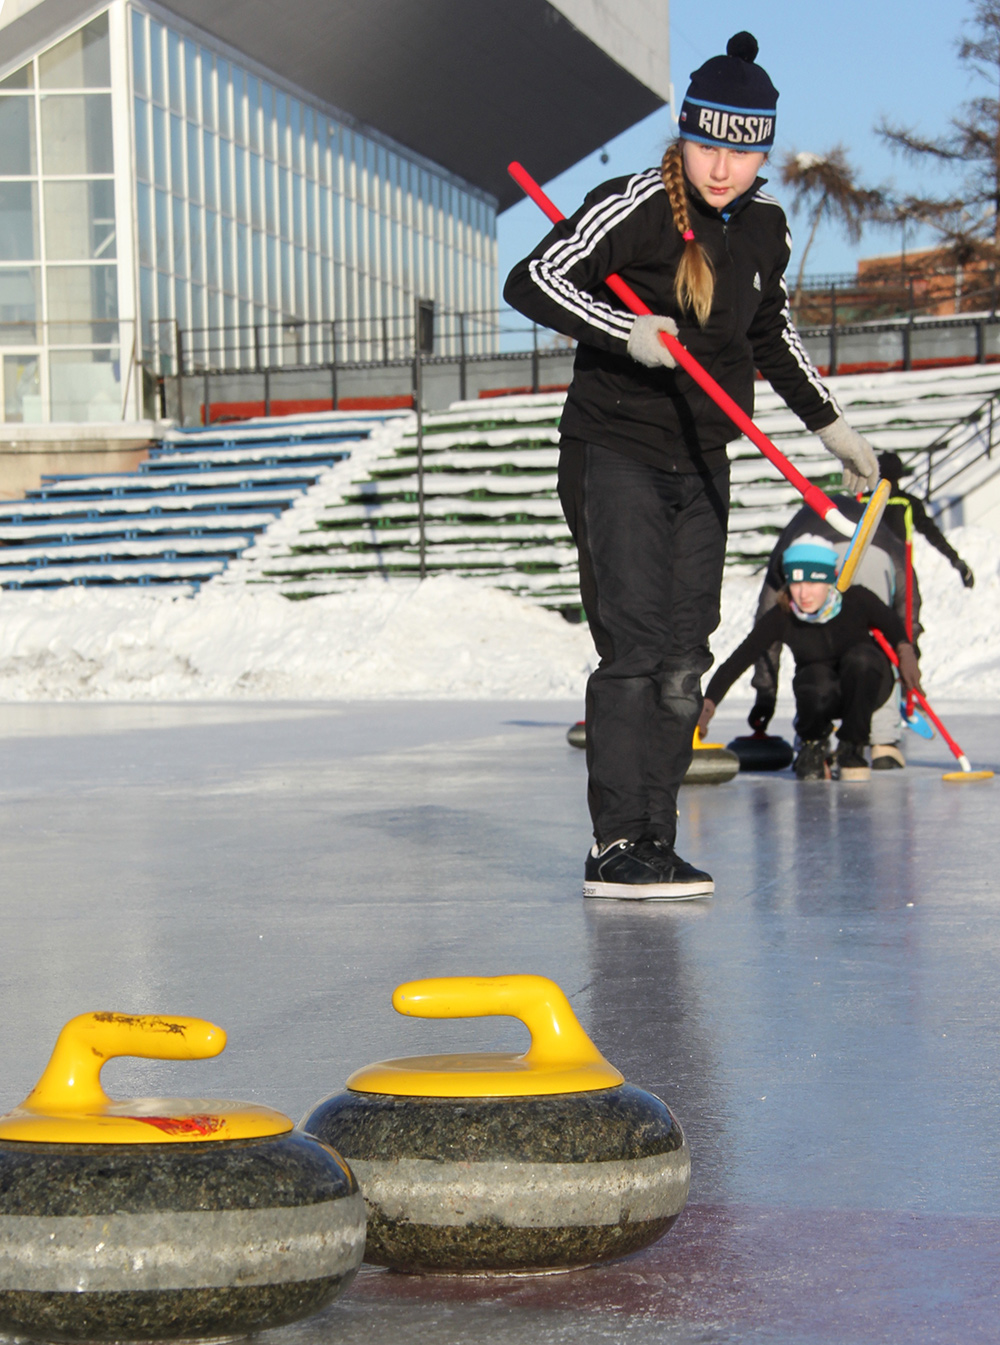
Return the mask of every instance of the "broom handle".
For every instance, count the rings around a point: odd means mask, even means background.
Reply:
[[[916,700],[948,746],[963,770],[969,770],[970,766],[967,758],[961,748],[952,737],[921,691],[914,688],[909,694]],[[899,668],[898,655],[881,631],[871,627],[870,633],[894,667]]]
[[[808,480],[780,451],[678,340],[665,332],[660,332],[660,340],[679,364],[802,496],[806,504],[844,536],[854,536],[855,527],[820,488]],[[554,224],[566,218],[519,162],[508,164],[508,173]],[[616,273],[605,277],[605,283],[622,301],[630,311],[637,315],[649,315],[653,312]]]

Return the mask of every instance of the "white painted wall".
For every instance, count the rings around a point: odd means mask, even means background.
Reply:
[[[36,7],[43,0],[3,0],[0,4],[0,28],[6,26]]]
[[[551,5],[563,14],[574,26],[650,89],[669,102],[671,93],[669,58],[669,0],[550,0]],[[30,4],[33,0],[18,0]]]

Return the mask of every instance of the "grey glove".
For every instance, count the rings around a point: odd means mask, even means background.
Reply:
[[[826,449],[837,457],[843,463],[843,490],[851,494],[874,489],[879,479],[878,463],[873,449],[867,440],[850,426],[840,415],[833,423],[817,431],[817,435]]]
[[[674,368],[677,362],[658,336],[661,330],[676,338],[678,331],[677,324],[670,317],[654,315],[641,315],[636,317],[627,342],[628,354],[638,363],[651,368],[661,367]]]

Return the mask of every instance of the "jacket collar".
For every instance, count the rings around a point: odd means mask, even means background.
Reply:
[[[701,196],[692,186],[685,176],[685,183],[689,200],[700,214],[705,217],[727,221],[740,212],[750,203],[760,188],[766,184],[767,180],[761,177],[757,177],[751,187],[744,193],[732,201],[721,211],[704,200]]]

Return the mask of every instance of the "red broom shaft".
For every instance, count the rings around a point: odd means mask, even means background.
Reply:
[[[961,748],[951,736],[940,719],[930,706],[925,696],[919,690],[913,689],[909,694],[913,696],[931,721],[956,758],[960,760],[965,756]],[[895,668],[899,668],[899,660],[897,654],[881,631],[871,627],[870,633]]]
[[[806,503],[823,518],[836,507],[832,500],[819,488],[798,471],[725,391],[675,337],[661,331],[660,338],[677,362],[730,418],[733,422],[757,447],[803,497]],[[520,164],[515,161],[508,166],[509,174],[552,222],[561,222],[565,217]],[[652,311],[620,276],[612,274],[605,278],[605,283],[623,302],[630,311],[638,315],[650,315]]]

